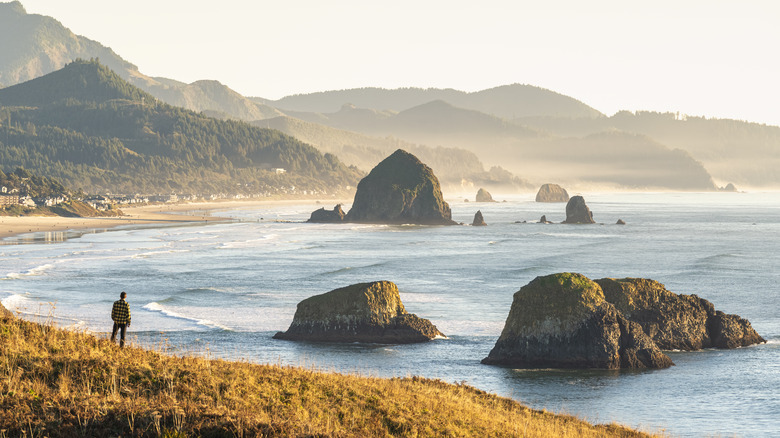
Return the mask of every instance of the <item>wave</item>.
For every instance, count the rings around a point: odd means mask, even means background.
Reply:
[[[17,279],[29,276],[36,276],[45,275],[46,271],[54,267],[54,264],[45,264],[20,272],[14,272],[6,274],[6,279]]]
[[[225,242],[218,246],[217,245],[217,249],[225,249],[246,248],[254,246],[257,244],[274,240],[280,237],[280,235],[275,233],[265,235],[260,238],[256,239],[252,239],[241,241]]]
[[[166,316],[177,319],[193,322],[199,325],[214,329],[218,329],[226,331],[233,331],[233,329],[213,321],[184,315],[166,308],[158,302],[152,302],[141,307],[147,311],[158,312]]]
[[[13,294],[1,300],[0,299],[0,303],[7,309],[13,313],[19,309],[27,307],[27,304],[33,302],[22,295],[17,294]]]
[[[133,259],[146,258],[162,254],[181,253],[185,252],[189,252],[189,250],[161,250],[157,251],[151,251],[135,254],[129,257]]]

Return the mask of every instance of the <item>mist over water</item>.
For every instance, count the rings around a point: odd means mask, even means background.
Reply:
[[[236,218],[241,222],[206,225],[135,228],[75,236],[56,244],[30,236],[4,240],[0,246],[0,299],[4,305],[32,320],[46,320],[52,314],[58,324],[104,333],[110,330],[110,305],[125,289],[134,315],[129,334],[144,346],[167,345],[172,353],[191,353],[256,362],[298,365],[331,371],[379,376],[419,375],[468,384],[522,401],[530,406],[574,414],[596,422],[612,422],[684,436],[721,435],[772,436],[780,435],[780,401],[775,393],[780,384],[780,297],[777,290],[778,240],[780,233],[780,198],[774,193],[671,194],[584,194],[598,225],[535,224],[543,214],[553,222],[563,221],[565,204],[538,204],[529,196],[506,197],[507,202],[480,203],[449,200],[455,220],[470,224],[475,212],[481,209],[488,227],[453,226],[448,227],[306,224],[310,212],[323,205],[309,204],[213,213]],[[510,308],[513,293],[537,276],[565,271],[579,272],[593,279],[605,277],[643,277],[661,281],[674,293],[694,293],[713,302],[716,309],[746,317],[769,343],[742,349],[669,353],[676,366],[659,371],[519,370],[481,365],[499,335]],[[298,301],[348,284],[385,279],[397,283],[407,310],[432,321],[449,338],[416,345],[315,344],[273,340],[270,336],[289,327]],[[619,218],[628,222],[625,226],[614,225]]]

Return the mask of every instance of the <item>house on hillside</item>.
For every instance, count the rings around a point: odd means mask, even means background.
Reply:
[[[16,205],[20,203],[19,200],[19,196],[17,195],[6,194],[6,192],[2,192],[2,194],[0,194],[0,206]],[[5,189],[5,187],[2,188]]]

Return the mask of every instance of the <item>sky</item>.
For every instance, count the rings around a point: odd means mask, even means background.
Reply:
[[[475,91],[513,83],[533,85],[571,96],[610,116],[620,110],[668,111],[697,116],[737,119],[780,126],[780,57],[776,56],[780,35],[780,0],[657,0],[653,1],[607,0],[464,1],[456,0],[332,0],[223,0],[219,1],[143,0],[123,1],[89,0],[20,0],[28,12],[52,16],[75,33],[100,42],[134,64],[146,75],[166,77],[189,83],[201,79],[215,79],[244,95],[276,99],[293,94],[363,87],[431,87]]]

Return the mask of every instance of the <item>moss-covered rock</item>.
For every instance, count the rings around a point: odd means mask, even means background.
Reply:
[[[457,224],[451,218],[450,206],[444,201],[438,180],[431,169],[410,153],[399,149],[380,163],[364,178],[359,182],[352,207],[344,219],[348,222],[398,224],[449,225]]]
[[[659,350],[651,339],[642,331],[641,326],[626,319],[605,298],[600,286],[586,277],[576,273],[561,273],[538,277],[515,293],[512,305],[500,338],[483,363],[522,367],[593,368],[617,369],[622,368],[663,368],[673,365],[670,359]]]
[[[407,313],[401,301],[397,286],[390,281],[376,281],[378,282],[356,284],[311,297],[299,303],[292,323],[286,332],[279,332],[273,337],[278,339],[335,342],[408,343],[424,342],[444,335],[429,321],[412,314]]]
[[[323,207],[311,213],[310,219],[307,221],[313,223],[340,223],[344,221],[345,215],[340,203],[331,210],[327,210]]]
[[[695,295],[676,294],[667,290],[663,284],[649,279],[633,278],[616,279],[606,278],[595,281],[601,286],[607,301],[611,303],[630,320],[639,323],[660,348],[667,350],[696,350],[704,348],[733,348],[766,342],[752,327],[749,321],[736,315],[728,315],[716,310],[711,302]]]
[[[537,193],[535,200],[537,202],[546,202],[550,203],[565,202],[569,201],[569,195],[566,190],[557,184],[548,184],[550,183],[542,185]]]
[[[595,223],[592,213],[586,205],[583,196],[572,196],[569,200],[566,206],[566,220],[562,223],[571,224],[591,224]]]
[[[488,191],[483,188],[480,188],[477,193],[475,198],[476,202],[496,202]]]

